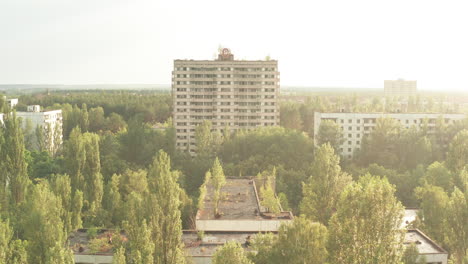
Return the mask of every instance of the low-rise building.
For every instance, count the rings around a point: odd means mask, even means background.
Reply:
[[[401,227],[407,229],[405,236],[404,243],[405,247],[409,246],[414,244],[418,250],[419,254],[419,258],[418,261],[422,261],[423,259],[429,264],[447,264],[448,258],[448,252],[432,240],[419,229],[415,229],[411,227],[413,223],[417,220],[418,216],[419,209],[415,208],[406,208],[405,211],[404,216],[402,220]]]
[[[186,255],[191,256],[194,264],[210,264],[213,255],[219,247],[230,241],[236,241],[243,245],[245,250],[249,251],[248,247],[251,239],[257,234],[267,232],[276,233],[281,225],[293,221],[293,214],[290,212],[271,213],[261,205],[261,200],[258,193],[255,180],[249,179],[227,179],[225,184],[221,189],[223,197],[218,206],[218,214],[214,215],[213,186],[207,185],[207,192],[203,201],[203,207],[197,212],[196,219],[196,230],[184,230],[182,239],[185,246]]]
[[[227,179],[226,184],[221,188],[224,198],[219,204],[218,209],[221,215],[217,216],[214,213],[213,189],[211,185],[207,186],[207,193],[205,197],[203,209],[198,211],[196,217],[196,229],[203,231],[243,231],[266,232],[271,232],[278,231],[279,226],[283,223],[294,220],[291,212],[281,212],[277,214],[267,212],[267,210],[261,206],[259,197],[255,181],[250,179]]]
[[[402,127],[407,128],[414,126],[420,128],[427,125],[428,133],[434,133],[438,120],[442,119],[446,125],[451,124],[463,119],[467,116],[463,114],[449,114],[427,113],[348,113],[344,112],[336,113],[325,113],[315,112],[314,117],[314,137],[316,145],[317,143],[317,136],[321,122],[325,120],[330,120],[341,126],[344,140],[340,147],[339,152],[343,158],[352,158],[355,152],[359,150],[364,136],[370,134],[375,127],[379,118],[391,118],[395,119],[401,123]]]
[[[418,250],[419,254],[419,260],[424,259],[427,264],[448,264],[448,252],[441,247],[432,240],[422,232],[417,229],[409,229],[405,235],[405,239],[404,242],[405,246],[410,246],[408,245],[414,244]]]

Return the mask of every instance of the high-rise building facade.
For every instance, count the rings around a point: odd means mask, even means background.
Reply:
[[[405,97],[416,96],[417,94],[417,81],[413,80],[409,80],[400,79],[396,80],[385,80],[384,83],[384,92],[386,96],[393,96],[398,97],[402,96]]]
[[[174,69],[172,75],[172,93],[174,105],[173,120],[176,131],[176,145],[180,149],[195,153],[196,146],[195,139],[195,128],[205,120],[211,121],[213,130],[222,131],[227,128],[233,131],[240,129],[251,129],[262,126],[274,126],[279,125],[279,110],[278,99],[280,86],[279,79],[278,62],[274,60],[234,60],[233,54],[227,49],[223,49],[218,56],[218,60],[174,60]]]

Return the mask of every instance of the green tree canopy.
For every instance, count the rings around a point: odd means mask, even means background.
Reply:
[[[351,176],[344,172],[342,172],[339,163],[339,157],[335,155],[333,147],[328,142],[318,148],[313,162],[311,168],[311,175],[307,183],[303,187],[303,199],[300,206],[302,214],[311,219],[327,225],[330,218],[336,209],[336,204],[342,191],[352,180]]]
[[[235,242],[228,242],[225,244],[217,250],[213,257],[212,263],[215,264],[254,264],[244,255],[244,250],[239,243]]]
[[[185,263],[182,250],[182,241],[181,243],[182,231],[181,214],[180,209],[181,203],[180,199],[181,195],[181,190],[178,182],[179,172],[171,170],[171,164],[169,156],[161,150],[149,170],[148,176],[149,186],[154,186],[154,193],[148,198],[151,199],[147,202],[148,208],[148,225],[152,231],[152,240],[155,246],[154,255],[154,262],[164,264],[181,264]]]
[[[316,143],[320,146],[326,143],[329,143],[333,148],[336,153],[338,153],[340,145],[344,142],[343,133],[342,129],[336,122],[329,120],[325,120],[320,123],[319,131],[318,129]]]
[[[382,179],[371,175],[361,176],[358,182],[348,185],[343,192],[338,203],[336,213],[332,216],[329,227],[330,233],[329,252],[330,250],[330,263],[336,264],[359,263],[377,263],[400,264],[401,256],[404,235],[402,230],[399,229],[404,212],[403,207],[399,201],[394,197],[395,188],[384,178]]]
[[[468,130],[465,129],[457,133],[450,144],[450,147],[448,152],[447,161],[448,168],[455,172],[461,171],[468,163]]]

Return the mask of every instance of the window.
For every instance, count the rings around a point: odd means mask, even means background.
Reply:
[[[361,141],[356,141],[356,145],[357,143],[359,146],[360,142]]]
[[[360,131],[360,127],[357,127],[357,130]]]
[[[360,123],[361,120],[359,119],[357,119],[357,123]]]
[[[348,123],[352,123],[352,119],[350,119],[349,118]]]
[[[352,129],[351,125],[350,127],[349,125],[348,130],[351,131]]]
[[[348,145],[351,145],[352,143],[352,141],[348,141]]]
[[[348,134],[348,137],[351,138],[352,136],[352,134]]]
[[[353,150],[350,148],[348,148],[348,152],[351,152]]]

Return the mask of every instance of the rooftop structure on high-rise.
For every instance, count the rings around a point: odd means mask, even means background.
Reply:
[[[397,80],[385,80],[384,83],[384,92],[386,96],[403,97],[408,97],[417,95],[417,81],[413,80],[409,80],[399,79]]]

